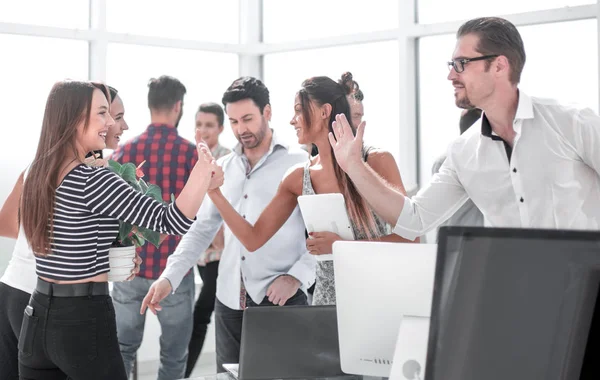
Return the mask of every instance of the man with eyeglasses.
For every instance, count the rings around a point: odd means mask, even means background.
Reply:
[[[592,110],[558,104],[556,101],[531,97],[519,90],[518,86],[525,61],[525,52],[520,35],[515,26],[508,21],[500,18],[491,17],[471,20],[462,25],[457,33],[457,42],[448,77],[454,87],[455,103],[462,108],[478,108],[484,111],[481,119],[471,128],[454,141],[449,149],[447,158],[430,183],[421,189],[417,195],[409,199],[387,184],[362,162],[360,153],[365,125],[359,127],[355,138],[343,116],[339,116],[334,124],[335,139],[330,133],[330,140],[338,162],[377,213],[396,226],[393,232],[408,239],[413,239],[440,225],[470,198],[481,211],[491,226],[566,229],[600,229],[600,118]]]

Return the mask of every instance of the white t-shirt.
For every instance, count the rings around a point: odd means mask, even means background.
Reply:
[[[2,283],[30,294],[34,291],[37,281],[35,257],[27,241],[23,228],[21,225],[14,248],[12,256],[4,274],[0,280]]]
[[[36,264],[35,257],[27,241],[22,225],[20,225],[18,234],[11,259],[0,281],[9,286],[20,290],[30,294],[34,291],[37,283]],[[25,171],[24,178],[28,174],[29,166]]]

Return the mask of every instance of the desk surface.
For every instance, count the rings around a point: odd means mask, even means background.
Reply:
[[[187,379],[189,380],[237,380],[230,374],[226,372],[225,373],[221,373],[214,375],[204,376]],[[359,380],[364,378],[362,376],[346,375],[342,376],[323,378],[312,378],[308,380]]]

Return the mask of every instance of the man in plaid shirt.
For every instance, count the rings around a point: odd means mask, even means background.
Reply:
[[[137,166],[141,163],[145,181],[161,187],[164,201],[170,201],[171,194],[178,196],[183,188],[198,157],[195,145],[178,135],[177,128],[182,115],[183,99],[186,92],[185,86],[178,79],[168,76],[162,76],[149,82],[148,105],[151,115],[151,123],[143,133],[120,147],[113,154],[111,158],[121,163],[132,162]],[[141,304],[151,285],[165,269],[168,256],[174,252],[179,241],[180,236],[168,236],[158,248],[149,243],[138,249],[138,253],[143,259],[139,274],[131,282],[115,283],[113,293],[119,343],[127,373],[131,372],[136,353],[142,342],[144,328],[145,316],[140,314]],[[188,354],[187,350],[193,323],[194,279],[193,272],[189,272],[176,292],[162,304],[162,310],[158,315],[162,333],[160,341],[161,360],[158,377],[159,380],[169,380],[183,378]]]

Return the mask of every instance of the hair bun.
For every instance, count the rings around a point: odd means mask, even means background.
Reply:
[[[345,94],[360,102],[362,102],[364,98],[364,95],[357,82],[353,80],[353,76],[351,72],[343,73],[341,78],[338,82],[344,90]]]
[[[342,74],[341,79],[337,81],[343,88],[346,95],[350,95],[356,91],[357,85],[355,81],[353,80],[353,76],[351,72],[346,72]]]

